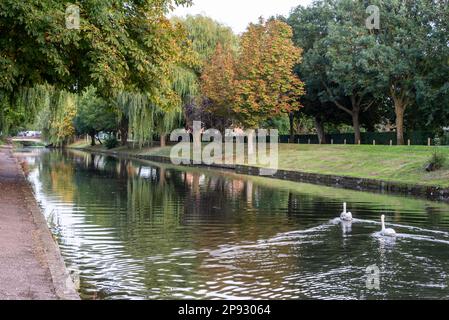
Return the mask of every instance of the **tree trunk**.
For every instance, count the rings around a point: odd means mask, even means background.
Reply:
[[[360,125],[359,114],[359,110],[355,109],[353,112],[352,116],[353,122],[354,134],[355,140],[355,144],[359,144],[359,141],[361,144],[361,136]]]
[[[360,106],[360,102],[357,102],[357,99],[355,95],[351,95],[351,102],[352,108],[351,113],[353,124],[355,143],[356,144],[362,143],[361,142],[360,121],[360,111],[361,107]]]
[[[325,144],[327,143],[325,134],[324,125],[322,121],[319,117],[315,117],[315,125],[317,132],[320,145],[321,144]]]
[[[161,134],[160,139],[160,147],[165,147],[166,145],[166,136],[165,134]]]
[[[295,143],[295,136],[294,119],[294,114],[292,111],[289,115],[290,125],[290,143]]]
[[[121,145],[123,146],[127,146],[128,139],[129,121],[128,119],[124,117],[121,121],[120,123],[120,127],[119,132],[120,130]]]
[[[403,88],[399,87],[394,83],[390,89],[390,96],[392,97],[394,104],[396,118],[396,122],[397,144],[400,145],[405,145],[404,134],[404,117],[405,111],[410,102],[409,98],[407,96],[407,91]]]
[[[396,120],[397,140],[397,144],[399,145],[403,145],[405,144],[404,135],[404,121],[405,105],[401,103],[396,103],[395,106]]]
[[[161,167],[159,173],[159,184],[160,186],[164,186],[166,181],[166,172],[165,168]]]
[[[91,139],[91,146],[95,146],[96,145],[96,141],[95,134],[96,133],[93,132],[89,133],[89,135]]]

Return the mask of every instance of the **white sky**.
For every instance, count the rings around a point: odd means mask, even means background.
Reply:
[[[243,33],[250,22],[257,22],[259,17],[268,18],[277,15],[288,15],[291,9],[299,5],[309,5],[313,0],[193,0],[194,3],[192,7],[185,8],[181,6],[174,11],[172,15],[180,16],[202,14],[210,17],[217,21],[229,26],[237,33]]]

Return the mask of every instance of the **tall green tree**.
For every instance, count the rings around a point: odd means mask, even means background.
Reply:
[[[95,147],[96,141],[96,137],[99,132],[108,132],[110,133],[116,131],[117,125],[117,114],[112,109],[106,100],[97,95],[97,89],[92,86],[85,89],[82,93],[77,102],[77,111],[74,121],[76,133],[80,135],[86,134],[90,136],[91,140],[91,145]]]
[[[308,72],[324,73],[326,78],[322,80],[323,90],[320,94],[325,100],[333,103],[336,107],[351,116],[355,141],[361,141],[361,114],[367,112],[375,104],[376,96],[380,94],[383,83],[382,71],[385,61],[379,57],[380,47],[374,35],[365,25],[366,16],[366,7],[362,1],[340,0],[334,3],[335,17],[328,22],[328,34],[316,44],[315,48],[318,53],[313,59],[309,60]],[[319,67],[314,69],[315,62]]]
[[[299,118],[302,113],[313,118],[320,143],[326,143],[325,126],[326,123],[340,123],[345,121],[345,113],[342,111],[333,107],[332,103],[323,98],[323,94],[326,90],[324,84],[329,82],[324,66],[327,61],[325,58],[325,49],[316,45],[329,34],[329,22],[335,18],[335,12],[333,3],[329,1],[317,1],[306,7],[301,5],[295,8],[285,20],[293,29],[293,40],[296,46],[304,50],[303,59],[302,63],[298,64],[295,69],[299,77],[305,82],[306,94],[299,98],[303,106],[301,110],[290,114],[290,129],[291,141],[294,141],[294,125],[295,117]]]
[[[172,44],[183,35],[179,27],[170,23],[164,16],[175,5],[191,3],[189,0],[119,0],[105,1],[95,0],[75,2],[80,8],[81,17],[80,30],[68,30],[65,25],[65,12],[69,2],[64,0],[38,0],[24,1],[6,0],[0,2],[0,86],[1,96],[12,102],[19,87],[32,87],[38,84],[48,83],[58,89],[79,92],[90,85],[94,85],[98,90],[99,94],[106,98],[113,98],[118,91],[124,90],[145,92],[155,103],[170,104],[172,100],[177,98],[173,91],[167,70],[177,54],[178,47]]]
[[[380,45],[382,49],[377,57],[383,61],[383,82],[386,86],[386,90],[392,101],[396,117],[397,144],[404,144],[404,123],[407,110],[414,113],[419,113],[419,110],[427,109],[422,116],[429,123],[442,116],[447,117],[447,112],[433,112],[442,109],[437,106],[448,99],[448,81],[449,67],[448,63],[449,59],[447,36],[448,32],[448,6],[447,1],[422,0],[408,1],[395,0],[389,1],[380,0],[372,2],[381,8],[381,27],[376,40]]]

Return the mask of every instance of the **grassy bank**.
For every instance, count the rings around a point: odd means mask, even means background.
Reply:
[[[402,183],[449,187],[449,167],[447,163],[443,169],[433,172],[426,172],[424,168],[435,151],[435,147],[415,146],[389,146],[347,145],[294,145],[282,144],[279,148],[279,169],[305,172],[372,179]],[[169,157],[171,147],[136,149],[121,147],[110,151],[121,153],[138,154]],[[449,159],[449,147],[440,147],[439,152]],[[79,143],[71,146],[77,148],[90,148],[84,143]],[[92,150],[102,150],[103,146],[96,146]]]

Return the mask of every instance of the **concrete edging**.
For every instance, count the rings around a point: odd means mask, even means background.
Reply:
[[[36,200],[33,189],[26,178],[22,168],[19,163],[16,157],[14,157],[19,171],[25,180],[23,195],[25,198],[26,205],[32,214],[42,246],[45,251],[46,260],[51,276],[56,296],[62,300],[81,300],[72,278],[66,266],[60,250],[49,228],[46,220]]]

